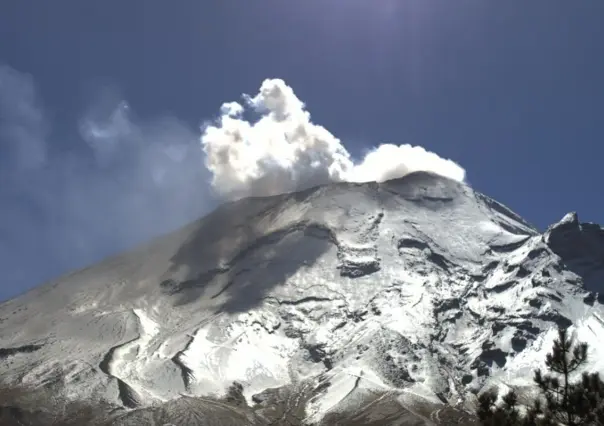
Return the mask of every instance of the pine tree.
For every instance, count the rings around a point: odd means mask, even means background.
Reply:
[[[582,375],[582,380],[578,383],[571,386],[570,402],[575,408],[580,420],[577,424],[582,425],[604,425],[604,383],[600,378],[598,373],[587,374],[585,371]]]
[[[496,403],[498,394],[497,390],[490,390],[479,396],[479,406],[477,411],[477,415],[482,425],[489,426],[515,426],[521,424],[521,417],[518,408],[518,401],[517,394],[512,390],[502,397],[502,404],[498,406]]]
[[[581,343],[575,345],[566,328],[559,328],[558,337],[554,342],[552,350],[546,357],[546,367],[551,373],[544,375],[540,370],[536,370],[534,380],[540,389],[546,404],[544,412],[556,422],[563,425],[572,426],[594,424],[599,414],[602,419],[602,404],[604,392],[604,385],[597,374],[590,375],[585,372],[581,381],[577,383],[571,383],[571,375],[585,364],[587,360],[587,344]]]
[[[497,391],[486,392],[479,397],[479,405],[476,413],[482,425],[489,426],[509,426],[513,425],[532,426],[582,426],[593,425],[604,426],[604,383],[597,373],[588,374],[584,372],[580,381],[572,383],[571,376],[587,363],[587,344],[583,343],[575,344],[566,328],[558,328],[558,338],[554,341],[552,352],[547,354],[545,363],[549,373],[544,375],[540,370],[536,370],[534,380],[539,388],[541,396],[535,400],[533,406],[529,407],[523,416],[519,412],[516,393],[512,390],[502,398],[503,404],[497,405]]]

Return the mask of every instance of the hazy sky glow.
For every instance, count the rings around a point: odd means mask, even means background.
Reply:
[[[141,0],[103,2],[8,0],[0,2],[0,149],[0,300],[68,271],[86,265],[178,227],[212,209],[221,198],[250,193],[264,194],[324,181],[379,179],[421,163],[435,152],[459,180],[464,177],[479,190],[503,202],[541,228],[575,209],[583,220],[604,222],[601,192],[604,127],[604,1],[573,2],[542,0],[528,2],[424,1],[307,0],[302,2],[268,2],[265,8],[254,2],[189,1],[173,3]],[[266,80],[282,79],[304,106],[295,108],[286,121],[247,105],[243,93],[254,99]],[[245,141],[261,141],[249,148],[259,162],[250,162],[222,123],[245,130]],[[382,176],[366,164],[381,164],[389,158]],[[244,159],[236,165],[221,161],[226,154]],[[272,146],[262,150],[258,144],[270,139]]]

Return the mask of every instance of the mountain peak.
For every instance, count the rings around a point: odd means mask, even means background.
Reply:
[[[597,292],[603,292],[604,288],[604,231],[599,225],[591,223],[580,223],[576,212],[572,212],[565,215],[562,220],[548,228],[544,236],[544,240],[553,251],[562,258],[567,268],[580,276],[586,289]]]
[[[572,211],[566,214],[560,221],[550,227],[553,229],[558,229],[562,227],[571,228],[577,228],[580,226],[577,212]]]
[[[229,203],[197,222],[124,255],[67,276],[0,306],[0,354],[8,361],[0,366],[0,375],[6,383],[47,384],[59,395],[76,395],[127,409],[157,406],[180,398],[230,394],[233,388],[252,409],[264,410],[264,400],[292,394],[308,422],[328,422],[327,412],[354,410],[354,401],[367,400],[377,392],[408,413],[421,404],[434,410],[471,403],[476,393],[497,382],[525,386],[552,328],[559,324],[574,325],[581,334],[588,331],[604,337],[604,310],[595,298],[586,299],[579,270],[568,268],[569,255],[578,252],[584,261],[583,245],[600,235],[593,226],[584,224],[577,230],[563,231],[577,220],[570,215],[543,236],[510,209],[458,182],[423,171],[382,183],[336,184],[268,198],[251,198]],[[571,240],[575,251],[561,253]]]

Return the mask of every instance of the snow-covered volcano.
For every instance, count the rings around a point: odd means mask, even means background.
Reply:
[[[254,423],[262,424],[279,397],[300,423],[318,423],[333,415],[365,416],[370,410],[407,412],[419,424],[438,423],[451,407],[462,409],[484,386],[527,386],[550,347],[557,324],[573,325],[580,339],[591,343],[590,368],[604,372],[604,301],[598,294],[596,277],[604,271],[604,232],[598,225],[580,224],[572,213],[542,234],[501,204],[456,181],[420,171],[386,183],[336,184],[268,198],[251,198],[225,204],[197,222],[134,251],[71,274],[0,305],[0,377],[4,383],[26,386],[46,386],[67,398],[106,402],[119,408],[123,419],[150,408],[190,401],[192,396],[223,395],[235,381],[240,384]]]

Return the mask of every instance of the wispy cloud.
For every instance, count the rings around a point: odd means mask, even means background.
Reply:
[[[46,138],[48,131],[48,124],[45,118],[37,96],[32,77],[4,65],[0,65],[0,143],[3,155],[0,159],[0,167],[8,168],[30,169],[40,167],[46,160],[47,149]]]
[[[13,294],[67,270],[80,267],[174,229],[200,216],[215,204],[207,189],[209,177],[203,166],[203,154],[199,146],[199,131],[169,115],[139,120],[120,93],[106,89],[90,100],[81,117],[73,117],[72,127],[79,131],[79,140],[69,141],[69,146],[58,136],[49,137],[47,122],[30,76],[3,66],[0,70],[0,130],[0,268],[4,271],[0,294]],[[53,155],[45,155],[49,147],[53,147]]]
[[[166,116],[156,117],[145,120],[137,119],[126,100],[114,93],[109,96],[103,93],[93,101],[85,114],[80,118],[78,126],[82,140],[90,149],[94,163],[92,171],[86,162],[77,160],[68,165],[66,175],[71,176],[62,186],[63,206],[70,206],[67,215],[72,222],[105,230],[104,235],[97,236],[100,240],[107,239],[106,246],[126,247],[177,227],[200,216],[212,203],[207,194],[207,174],[203,168],[202,154],[198,145],[198,133],[177,118]]]

